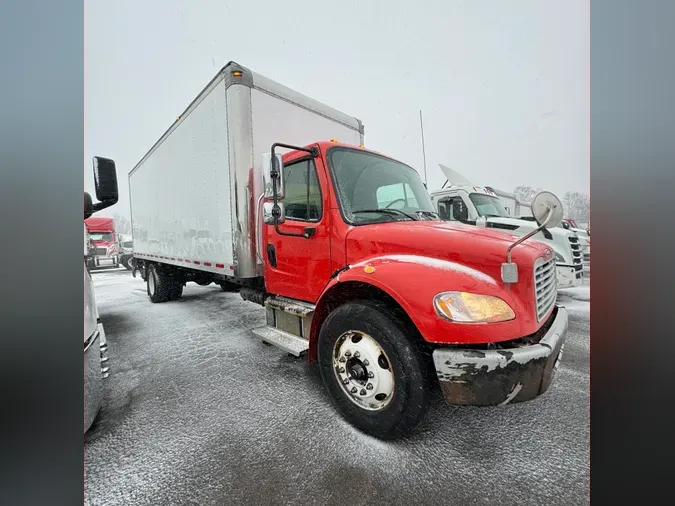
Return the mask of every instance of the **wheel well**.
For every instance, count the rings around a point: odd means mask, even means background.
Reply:
[[[317,343],[319,332],[323,323],[329,314],[338,307],[348,302],[361,299],[380,301],[396,312],[399,317],[409,326],[412,337],[422,343],[426,343],[415,325],[407,314],[394,298],[381,289],[367,283],[352,281],[335,284],[322,298],[315,310],[312,320],[308,358],[310,363],[317,359]]]

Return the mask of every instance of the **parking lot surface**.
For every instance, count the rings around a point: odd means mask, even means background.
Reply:
[[[338,416],[324,390],[317,367],[260,342],[250,331],[264,324],[263,308],[243,301],[237,293],[223,293],[217,285],[202,287],[189,283],[179,301],[153,305],[148,299],[144,282],[124,269],[93,271],[97,302],[108,340],[111,374],[105,382],[106,396],[100,415],[85,439],[85,503],[90,505],[297,504],[368,506],[383,504],[484,505],[579,505],[589,503],[589,333],[590,285],[560,293],[558,301],[568,307],[570,319],[565,351],[556,379],[547,393],[534,401],[494,408],[451,407],[445,404],[437,391],[426,419],[408,439],[386,443],[361,434]]]

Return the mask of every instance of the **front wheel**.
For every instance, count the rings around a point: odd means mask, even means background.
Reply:
[[[368,301],[354,301],[339,307],[329,315],[323,324],[319,335],[318,346],[319,367],[323,381],[338,410],[345,419],[364,432],[381,439],[392,439],[404,436],[412,430],[424,416],[429,406],[430,371],[431,359],[414,339],[416,331],[395,311],[383,303]]]

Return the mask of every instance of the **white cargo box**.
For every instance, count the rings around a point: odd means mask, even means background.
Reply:
[[[262,276],[262,264],[257,251],[258,218],[262,192],[262,155],[269,152],[274,142],[301,146],[333,138],[356,145],[363,145],[363,126],[361,121],[320,103],[230,61],[214,78],[133,169],[128,173],[135,257],[243,278]]]

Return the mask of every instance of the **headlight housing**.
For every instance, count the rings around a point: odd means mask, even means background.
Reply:
[[[444,292],[437,294],[434,298],[434,306],[438,315],[447,320],[457,323],[492,323],[508,321],[515,319],[515,314],[512,308],[504,301],[498,297],[476,294],[465,292]]]

